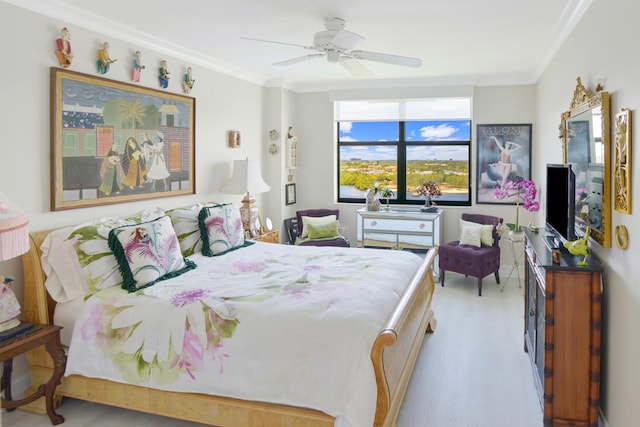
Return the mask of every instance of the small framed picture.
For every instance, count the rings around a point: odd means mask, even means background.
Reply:
[[[230,131],[229,132],[229,147],[234,148],[239,148],[241,144],[240,136],[240,132],[238,131],[232,130]]]
[[[296,186],[295,182],[290,184],[286,184],[285,189],[286,189],[285,194],[286,192],[286,205],[296,204]]]

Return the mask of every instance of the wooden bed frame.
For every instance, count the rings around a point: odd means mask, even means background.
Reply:
[[[63,378],[56,392],[54,403],[58,406],[64,396],[104,404],[222,427],[241,426],[276,425],[286,427],[303,426],[308,427],[333,426],[335,418],[319,411],[296,407],[200,394],[171,392],[75,375]],[[394,426],[426,332],[434,332],[436,323],[431,306],[434,289],[432,267],[438,248],[432,248],[426,255],[424,261],[390,317],[376,339],[371,350],[371,357],[377,384],[377,399],[374,426]],[[40,263],[40,244],[52,230],[31,233],[31,248],[23,257],[23,264],[25,285],[24,320],[42,324],[52,324],[55,304],[44,287],[45,276]],[[31,384],[27,394],[49,379],[53,370],[53,362],[43,347],[26,354],[31,374]],[[46,415],[44,397],[24,407],[30,411]]]

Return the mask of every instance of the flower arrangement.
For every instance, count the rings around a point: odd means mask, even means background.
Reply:
[[[389,200],[394,196],[394,192],[391,190],[387,188],[384,188],[380,193],[380,197],[386,200],[386,209],[388,210],[390,209],[389,204]]]
[[[576,213],[581,215],[584,213],[581,211],[585,210],[584,214],[586,215],[588,212],[588,205],[587,205],[589,197],[589,193],[586,187],[582,186],[577,192],[576,197]]]
[[[496,187],[494,191],[494,195],[496,199],[504,199],[511,196],[515,190],[516,194],[516,219],[515,223],[506,223],[507,227],[512,231],[521,231],[521,227],[519,223],[519,209],[521,204],[524,209],[530,212],[535,212],[539,211],[540,206],[538,201],[535,200],[537,196],[537,190],[535,182],[531,180],[526,180],[521,177],[517,176],[512,180],[508,181],[506,184]]]
[[[433,181],[428,181],[420,184],[417,190],[418,195],[428,197],[434,198],[438,197],[442,195],[439,185]]]
[[[380,197],[387,199],[391,198],[394,196],[394,192],[391,190],[387,188],[386,188],[382,190],[380,194]]]

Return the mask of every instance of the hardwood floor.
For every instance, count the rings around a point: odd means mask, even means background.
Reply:
[[[438,321],[435,333],[427,336],[397,421],[397,427],[539,427],[542,423],[542,412],[535,390],[528,358],[523,349],[523,288],[519,288],[515,277],[509,279],[502,293],[491,275],[484,279],[483,297],[478,297],[476,279],[447,272],[446,287],[437,286],[434,298],[434,311]],[[197,427],[202,425],[66,398],[57,411],[66,418],[65,427],[121,426]],[[6,427],[38,427],[51,425],[47,417],[18,410],[11,413],[3,413],[0,425]],[[501,272],[504,281],[508,272]]]

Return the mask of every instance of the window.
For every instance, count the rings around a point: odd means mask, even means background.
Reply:
[[[424,204],[423,197],[417,195],[416,190],[422,182],[433,181],[439,184],[442,194],[436,201],[439,205],[471,206],[470,175],[471,142],[470,98],[389,102],[359,101],[336,102],[338,154],[338,202],[364,203],[366,191],[378,183],[379,190],[387,188],[393,191],[392,204]],[[400,118],[395,120],[384,120],[391,117]]]

